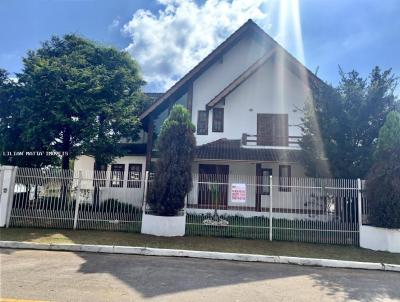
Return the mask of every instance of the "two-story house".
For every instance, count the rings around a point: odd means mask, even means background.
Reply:
[[[193,123],[196,127],[197,150],[193,168],[196,184],[190,197],[189,204],[193,207],[208,207],[212,200],[210,187],[201,183],[212,182],[219,184],[218,191],[219,207],[224,208],[234,207],[229,192],[229,183],[240,183],[246,178],[251,178],[262,187],[254,186],[247,189],[246,202],[240,205],[257,210],[268,206],[270,175],[281,178],[300,177],[304,176],[304,171],[299,161],[299,147],[297,142],[301,133],[300,126],[303,106],[311,97],[309,86],[310,81],[322,82],[250,19],[162,95],[157,95],[157,99],[140,117],[143,124],[144,134],[140,143],[146,148],[139,148],[142,152],[133,152],[128,156],[116,159],[114,164],[107,168],[111,174],[110,186],[129,188],[130,181],[143,179],[146,170],[151,171],[157,158],[156,141],[162,124],[174,104],[181,104],[189,110]],[[76,160],[75,168],[84,170],[93,169],[94,160],[84,156]],[[289,184],[283,184],[276,189],[282,193],[290,194]],[[132,190],[143,190],[136,185]]]

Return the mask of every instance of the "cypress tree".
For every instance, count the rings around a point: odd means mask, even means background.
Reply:
[[[380,129],[375,158],[375,162],[372,167],[368,176],[367,185],[367,196],[370,209],[370,215],[369,219],[371,224],[378,227],[395,228],[400,228],[400,112],[392,112],[387,115],[385,125]]]
[[[159,159],[157,163],[155,177],[149,195],[149,203],[152,210],[157,214],[163,216],[174,216],[184,207],[185,197],[192,188],[192,173],[191,168],[196,145],[196,141],[194,135],[195,128],[190,119],[189,113],[182,105],[175,105],[172,109],[169,116],[164,122],[161,129],[157,144],[159,155]]]

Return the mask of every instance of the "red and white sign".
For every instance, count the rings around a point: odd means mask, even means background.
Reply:
[[[246,201],[246,184],[232,184],[231,187],[231,202],[236,203],[245,203]]]

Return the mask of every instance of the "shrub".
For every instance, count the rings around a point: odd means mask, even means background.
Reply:
[[[151,209],[155,211],[157,215],[168,216],[175,216],[184,206],[185,197],[189,192],[192,185],[192,176],[191,169],[196,143],[194,135],[194,126],[191,122],[188,111],[182,105],[175,105],[171,111],[170,115],[163,123],[158,140],[159,159],[157,163],[155,177],[149,195],[149,202]]]
[[[141,209],[131,204],[120,202],[118,199],[110,198],[98,203],[89,204],[91,203],[84,203],[79,205],[79,211],[90,212],[113,213],[133,213],[141,211]],[[75,207],[75,203],[74,201],[74,205]]]
[[[370,209],[370,221],[372,225],[380,227],[393,228],[400,228],[400,113],[396,112],[390,112],[387,117],[384,125],[381,129],[379,135],[377,149],[375,155],[375,161],[369,173],[367,181],[367,196]]]

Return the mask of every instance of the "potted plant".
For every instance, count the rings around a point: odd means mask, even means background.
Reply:
[[[150,211],[144,211],[142,223],[142,233],[163,236],[183,236],[185,232],[185,220],[186,216],[182,210],[185,204],[185,199],[192,187],[192,164],[196,143],[194,135],[195,128],[190,119],[189,113],[182,105],[175,105],[172,109],[169,116],[164,122],[161,129],[157,144],[159,156],[156,167],[156,172],[149,194],[148,206],[150,207]]]
[[[400,133],[400,112],[391,112],[388,115],[384,124],[379,133],[377,148],[375,155],[375,162],[368,176],[367,183],[367,199],[369,207],[369,212],[368,221],[370,225],[362,225],[360,231],[360,246],[366,248],[400,253]]]

